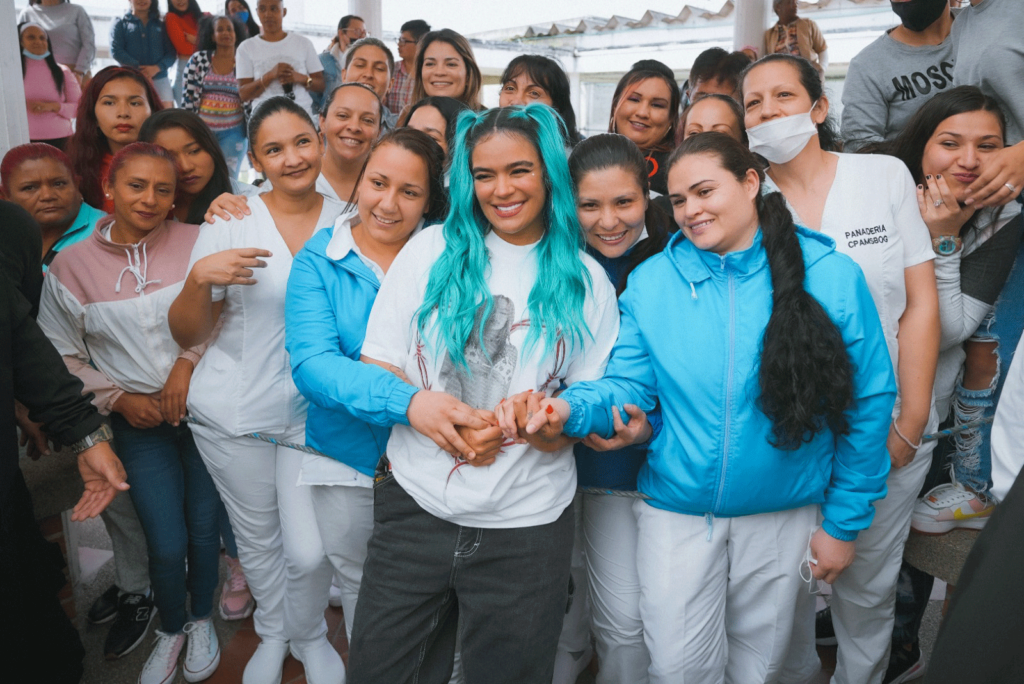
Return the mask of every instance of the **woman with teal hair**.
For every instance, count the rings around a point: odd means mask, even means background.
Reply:
[[[559,118],[548,106],[532,105],[461,114],[451,161],[450,210],[444,225],[427,228],[410,240],[389,269],[375,301],[362,348],[363,361],[384,365],[407,378],[414,393],[403,392],[400,402],[393,396],[379,396],[380,412],[403,413],[411,425],[395,424],[375,478],[374,525],[354,622],[349,665],[349,682],[446,682],[452,670],[457,625],[461,623],[461,663],[467,682],[551,682],[556,648],[568,597],[576,479],[570,439],[521,435],[506,441],[491,409],[519,392],[552,393],[564,385],[601,377],[618,329],[617,296],[600,266],[584,253]],[[438,399],[463,401],[486,428],[456,427],[466,449],[445,451],[419,425]]]

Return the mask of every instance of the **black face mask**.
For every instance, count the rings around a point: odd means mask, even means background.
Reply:
[[[892,11],[899,16],[904,27],[911,31],[919,32],[924,30],[939,18],[944,12],[948,11],[948,0],[908,0],[904,2],[891,2]]]

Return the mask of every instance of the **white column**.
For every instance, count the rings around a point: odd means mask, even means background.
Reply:
[[[381,0],[350,0],[349,5],[349,13],[361,17],[364,21],[366,30],[368,35],[378,38],[382,38],[382,15]]]
[[[733,49],[739,50],[748,45],[755,46],[761,56],[764,32],[775,22],[774,13],[772,9],[772,0],[734,0]]]
[[[3,94],[0,104],[0,158],[12,147],[29,142],[29,137],[23,78],[21,69],[20,42],[14,37],[0,42],[0,90]],[[0,26],[7,26],[9,33],[13,36],[16,23],[16,12],[13,1],[0,1]]]

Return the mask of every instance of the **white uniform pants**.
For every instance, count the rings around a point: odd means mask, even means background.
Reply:
[[[257,605],[254,615],[255,631],[265,641],[305,641],[326,637],[325,617],[332,569],[325,556],[318,529],[309,487],[296,485],[304,456],[301,452],[245,437],[230,437],[208,427],[191,425],[196,444],[225,504],[236,538],[241,564]],[[304,427],[276,437],[284,441],[301,443],[304,438]]]
[[[587,566],[592,623],[599,663],[598,684],[647,683],[650,658],[644,639],[644,632],[640,614],[640,584],[636,563],[638,528],[633,506],[638,499],[604,494],[583,494],[583,540]]]
[[[753,684],[777,681],[792,632],[797,594],[810,586],[800,578],[800,567],[816,517],[817,505],[787,511],[714,520],[712,529],[704,517],[667,512],[639,500],[633,505],[638,521],[637,565],[641,586],[640,610],[651,661],[649,675],[651,684],[704,684],[710,682]]]
[[[588,599],[586,563],[582,538],[583,494],[577,493],[573,500],[573,507],[575,530],[570,572],[574,588],[570,609],[565,615],[558,645],[558,651],[565,653],[578,653],[590,647],[590,608]]]
[[[350,641],[352,626],[363,569],[367,554],[367,545],[373,529],[373,489],[368,487],[333,485],[311,485],[310,489],[318,530],[324,546],[324,550],[338,580],[347,635]]]
[[[832,617],[838,643],[837,665],[832,684],[880,684],[887,668],[894,618],[896,585],[913,508],[930,466],[935,441],[923,445],[911,463],[903,468],[889,471],[886,497],[874,503],[875,513],[871,526],[857,536],[855,560],[833,585]],[[790,655],[787,659],[785,682],[804,683],[820,669],[814,641],[814,620],[815,602],[803,600],[798,608],[798,626],[794,633]]]

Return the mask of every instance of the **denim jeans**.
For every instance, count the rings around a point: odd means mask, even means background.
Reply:
[[[464,527],[439,519],[423,510],[389,473],[376,479],[374,495],[374,526],[356,609],[348,667],[349,684],[403,683],[442,684],[451,676],[457,630],[461,636],[461,662],[466,684],[551,684],[555,654],[567,602],[574,525],[571,505],[552,523],[526,528],[488,529]]]
[[[1008,369],[1024,328],[1024,243],[1020,244],[1013,267],[996,303],[992,314],[975,333],[974,339],[996,341],[997,371],[990,387],[982,390],[968,390],[958,384],[954,395],[953,408],[957,421],[992,416]],[[957,450],[953,458],[953,475],[956,481],[976,492],[985,493],[991,488],[991,462],[990,445],[991,423],[955,435]]]
[[[117,453],[124,464],[132,498],[145,533],[148,547],[150,580],[163,631],[169,633],[181,632],[190,617],[186,607],[186,589],[191,599],[191,615],[201,619],[212,614],[214,592],[218,582],[219,544],[218,508],[220,503],[217,491],[195,445],[191,432],[184,424],[174,427],[167,423],[148,429],[133,428],[121,415],[113,414],[111,420]]]
[[[231,179],[236,180],[240,171],[242,163],[245,158],[248,144],[243,124],[233,128],[213,131],[226,160]]]
[[[975,336],[997,340],[997,374],[988,390],[972,391],[957,387],[954,405],[962,400],[961,393],[982,394],[985,401],[983,416],[992,415],[1008,369],[1024,328],[1024,242],[1018,249],[1015,263],[996,303],[992,320],[983,325]],[[933,585],[933,577],[904,562],[897,585],[896,618],[893,634],[893,643],[917,643],[920,625]],[[986,492],[991,486],[990,423],[958,435],[958,446],[966,442],[978,451],[976,459],[965,459],[958,449],[949,446],[949,440],[942,440],[936,452],[936,461],[945,464],[942,454],[950,452],[953,475],[956,481],[978,492]],[[921,494],[942,482],[934,465]]]

